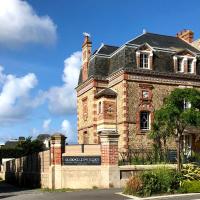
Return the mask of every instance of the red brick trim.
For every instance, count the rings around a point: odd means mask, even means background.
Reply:
[[[148,84],[139,84],[139,86],[141,89],[140,103],[137,110],[136,115],[136,134],[140,134],[143,135],[150,131],[149,130],[145,131],[144,130],[140,130],[140,113],[143,111],[148,111],[150,114],[151,120],[151,124],[153,123],[154,115],[154,108],[152,102],[153,94],[152,92],[153,86]],[[143,91],[148,91],[149,95],[148,98],[143,99]]]

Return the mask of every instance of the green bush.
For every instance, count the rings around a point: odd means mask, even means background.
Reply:
[[[193,181],[183,181],[181,185],[180,192],[183,193],[199,193],[200,191],[200,181],[195,180]]]
[[[184,180],[188,180],[192,181],[195,180],[199,180],[200,182],[200,167],[198,165],[192,164],[187,164],[189,165],[185,165],[181,171],[183,175],[184,179]]]
[[[154,170],[145,172],[141,174],[142,187],[140,191],[137,193],[141,196],[151,196],[152,194],[163,193],[172,193],[177,190],[179,189],[179,185],[180,181],[182,178],[181,174],[177,174],[174,170],[164,167],[160,168],[158,168]]]
[[[131,195],[135,195],[140,191],[142,187],[142,183],[140,177],[138,176],[132,176],[132,178],[131,176],[126,184],[126,188],[125,186],[123,193],[126,194]]]

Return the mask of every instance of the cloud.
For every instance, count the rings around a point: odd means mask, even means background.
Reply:
[[[61,132],[67,137],[66,141],[69,143],[74,143],[76,142],[76,138],[74,137],[76,137],[74,133],[73,129],[69,121],[67,120],[63,120],[61,124]]]
[[[52,20],[49,16],[38,16],[31,6],[26,1],[18,0],[0,0],[0,44],[3,44],[7,46],[19,45],[27,43],[36,43],[51,44],[56,41],[56,26]]]
[[[74,113],[76,109],[76,94],[75,87],[77,86],[80,69],[81,63],[81,51],[80,53],[79,51],[74,53],[64,61],[64,69],[62,78],[63,82],[63,85],[59,87],[54,87],[50,88],[47,92],[44,93],[45,98],[48,100],[48,107],[51,113],[62,115]]]
[[[48,129],[49,131],[49,127],[51,123],[51,119],[46,119],[45,121],[44,119],[43,125],[43,129],[47,131]]]
[[[36,74],[30,73],[21,77],[16,77],[15,75],[9,74],[4,74],[3,72],[3,68],[4,67],[0,66],[0,123],[4,123],[15,122],[20,120],[25,119],[30,112],[33,107],[37,106],[35,102],[31,100],[30,95],[31,90],[37,85],[37,79],[35,75]]]

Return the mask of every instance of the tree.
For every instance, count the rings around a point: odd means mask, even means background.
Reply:
[[[33,138],[30,137],[26,138],[26,140],[22,141],[21,142],[20,140],[17,146],[17,148],[22,149],[22,150],[24,154],[24,155],[28,155],[34,153],[40,152],[40,151],[44,150],[44,146],[43,142],[37,139],[33,140],[31,139]]]
[[[158,140],[160,142],[161,138],[166,145],[166,138],[172,135],[176,137],[177,147],[177,167],[180,172],[181,166],[181,158],[180,153],[182,149],[181,145],[182,141],[182,137],[185,129],[191,126],[198,127],[200,126],[200,91],[190,88],[185,89],[176,89],[164,100],[164,104],[160,109],[155,112],[155,117],[151,132],[150,137],[154,139],[154,141]]]

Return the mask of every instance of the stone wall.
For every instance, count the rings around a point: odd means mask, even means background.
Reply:
[[[101,141],[101,145],[69,145],[65,146],[65,136],[57,133],[51,137],[50,145],[50,150],[8,161],[4,163],[3,170],[0,176],[5,175],[5,180],[10,183],[28,187],[38,187],[54,189],[70,188],[74,188],[78,189],[82,188],[86,189],[87,188],[99,187],[100,188],[119,187],[119,183],[118,152],[118,134],[111,132],[104,132],[100,134]],[[99,162],[89,162],[88,159],[97,159]],[[66,159],[73,159],[69,162],[66,162]]]
[[[50,156],[50,151],[48,150],[42,152],[23,157],[15,159],[5,162],[3,172],[4,170],[5,176],[5,180],[10,183],[14,184],[14,183],[21,186],[32,187],[44,187],[42,188],[48,187],[49,183],[49,176]]]
[[[81,154],[86,155],[101,155],[101,146],[97,144],[85,145],[84,144],[82,145],[76,144],[78,145],[66,145],[65,147],[65,151],[64,155],[83,155]]]
[[[102,175],[101,170],[101,166],[63,166],[62,169],[62,188],[73,188],[78,189],[76,188],[83,189],[96,187],[100,188],[104,188],[103,184],[101,182],[104,178]]]

